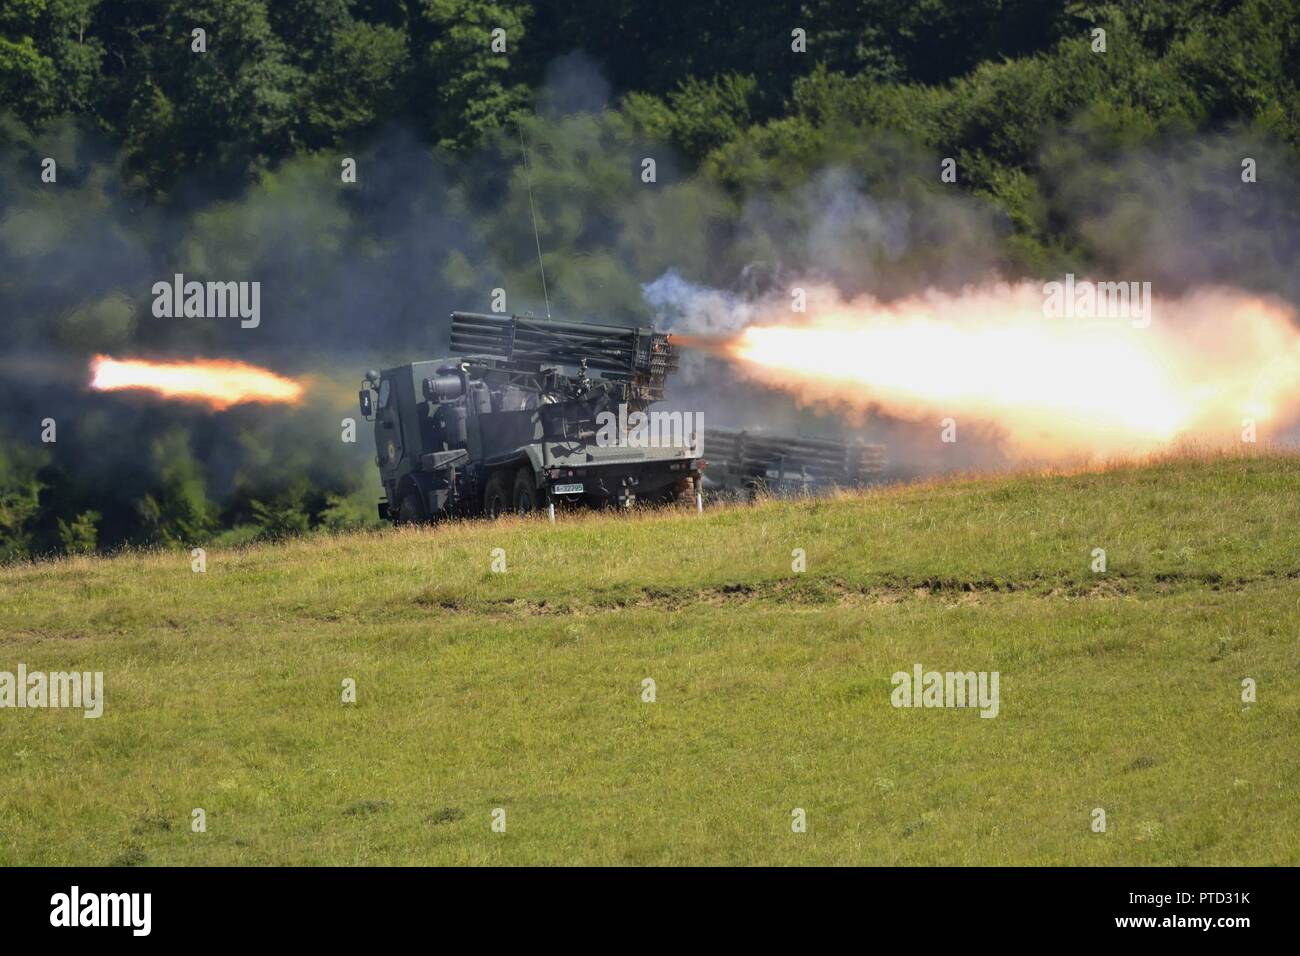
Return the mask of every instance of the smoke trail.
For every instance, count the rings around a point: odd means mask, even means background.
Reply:
[[[846,301],[834,289],[810,288],[807,316],[790,318],[788,305],[760,308],[758,320],[720,342],[721,353],[745,374],[812,404],[879,410],[898,418],[991,424],[1005,434],[1007,449],[1019,457],[1054,459],[1150,452],[1187,439],[1220,444],[1271,438],[1300,419],[1300,335],[1294,311],[1280,302],[1230,289],[1205,290],[1146,303],[1143,316],[1044,315],[1052,299],[1043,285],[992,285],[950,293],[933,292],[885,304],[866,296]],[[715,296],[696,293],[705,316],[695,324],[714,321]]]

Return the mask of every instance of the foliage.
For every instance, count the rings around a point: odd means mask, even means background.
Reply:
[[[302,509],[301,502],[294,495],[268,503],[254,499],[249,503],[253,520],[259,529],[258,538],[264,540],[278,540],[306,533],[309,527],[309,519]]]
[[[445,346],[429,305],[487,308],[490,289],[508,289],[510,310],[543,310],[537,244],[556,314],[644,322],[644,285],[672,269],[691,282],[760,288],[785,273],[815,270],[848,293],[901,294],[935,284],[1137,265],[1168,287],[1189,280],[1228,281],[1300,302],[1295,239],[1300,230],[1300,4],[1295,0],[1152,0],[1142,3],[1042,0],[735,0],[545,4],[529,0],[210,0],[112,4],[89,0],[11,0],[0,8],[0,315],[11,364],[0,368],[0,561],[78,548],[268,537],[372,525],[378,492],[365,442],[343,448],[331,428],[349,410],[357,362],[395,362]],[[67,385],[94,352],[240,354],[249,343],[218,323],[182,326],[154,321],[145,290],[172,272],[265,280],[267,319],[256,338],[268,364],[292,368],[310,342],[350,384],[328,407],[224,413],[217,422],[190,408],[87,407]],[[824,211],[847,194],[870,227],[840,226]],[[52,415],[63,430],[58,445],[36,446],[30,424]],[[1260,187],[1243,191],[1236,172],[1245,154],[1260,160]],[[957,160],[958,182],[941,185],[935,172],[942,157]],[[339,184],[341,157],[358,159],[358,183]],[[38,179],[43,158],[58,157],[57,188]],[[640,181],[645,158],[657,161],[656,182]],[[31,375],[24,355],[55,356]],[[806,53],[791,50],[794,29],[806,31]],[[1106,31],[1106,52],[1093,50],[1092,30]],[[194,29],[206,30],[206,52],[194,52]],[[495,29],[505,30],[505,50],[491,48]]]
[[[0,445],[0,563],[30,556],[32,552],[34,526],[40,510],[40,495],[43,486],[37,476],[40,459],[35,456],[25,457],[9,452]]]
[[[207,497],[202,466],[192,455],[187,434],[177,429],[171,431],[153,443],[152,452],[161,484],[157,492],[145,494],[136,505],[146,541],[187,546],[206,542],[216,526],[216,511]]]
[[[73,521],[67,522],[61,517],[58,521],[59,537],[64,552],[68,554],[85,554],[94,552],[97,539],[97,524],[103,516],[94,510],[82,512]]]

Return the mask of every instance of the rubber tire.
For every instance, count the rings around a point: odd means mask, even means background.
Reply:
[[[531,468],[525,467],[519,469],[515,477],[512,498],[514,512],[519,515],[527,515],[538,508],[538,494],[534,482],[534,477]]]
[[[687,478],[656,494],[652,501],[658,505],[672,507],[694,507],[696,490],[693,479]]]
[[[498,518],[510,512],[510,493],[507,487],[505,472],[499,470],[491,473],[487,481],[484,492],[483,513],[487,518]]]
[[[398,518],[398,524],[419,524],[427,521],[427,515],[424,503],[417,488],[409,488],[404,494],[399,505]]]
[[[695,507],[697,489],[693,478],[687,478],[679,482],[678,486],[670,491],[669,502],[684,507]]]

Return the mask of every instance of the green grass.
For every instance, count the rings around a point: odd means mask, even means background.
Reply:
[[[1300,459],[1279,457],[1181,459],[1080,475],[1018,475],[927,484],[825,500],[634,516],[575,516],[328,537],[207,554],[207,573],[195,574],[184,551],[78,559],[0,569],[0,670],[103,670],[108,703],[98,721],[68,710],[0,710],[0,864],[724,863],[1300,864]],[[927,669],[1000,672],[1000,716],[955,709],[894,709],[890,676],[919,662]],[[358,703],[340,703],[340,683],[355,678]],[[1107,549],[1107,573],[1090,571],[1092,549]],[[1241,702],[1242,678],[1257,680],[1258,702]],[[190,832],[193,807],[207,811],[207,833]],[[792,808],[807,811],[807,833],[791,833]],[[1090,831],[1093,808],[1106,810],[1107,833]],[[791,572],[791,549],[805,549],[807,572]],[[491,572],[492,548],[505,549],[507,572]],[[506,808],[506,833],[490,829],[495,807]],[[657,701],[640,700],[645,677],[657,682]]]

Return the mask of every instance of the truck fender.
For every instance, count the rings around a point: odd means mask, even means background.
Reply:
[[[520,460],[520,465],[526,465],[532,469],[535,485],[539,483],[539,477],[543,471],[542,452],[540,446],[536,445],[529,445],[524,449],[525,453],[524,458]]]

